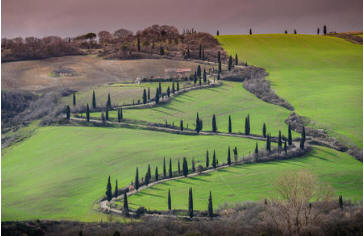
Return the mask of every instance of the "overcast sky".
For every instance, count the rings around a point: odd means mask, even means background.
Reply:
[[[2,0],[2,37],[31,36],[39,37],[48,35],[73,36],[89,32],[98,32],[102,30],[114,31],[120,28],[124,28],[136,31],[153,24],[164,24],[175,25],[180,29],[193,27],[199,31],[215,34],[218,28],[222,34],[246,34],[251,26],[254,33],[281,33],[286,29],[291,32],[295,29],[300,33],[315,33],[318,26],[327,25],[329,31],[362,31],[362,0],[96,0]]]

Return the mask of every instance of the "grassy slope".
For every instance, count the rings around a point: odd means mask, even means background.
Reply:
[[[99,221],[101,216],[92,211],[93,203],[101,197],[105,192],[107,176],[111,174],[113,187],[116,177],[119,181],[119,187],[125,186],[134,180],[136,166],[140,168],[140,177],[144,176],[149,162],[151,164],[153,175],[155,166],[158,165],[161,174],[163,157],[179,159],[185,156],[190,161],[194,157],[196,161],[203,160],[204,164],[206,150],[216,149],[217,157],[220,161],[226,161],[226,154],[228,145],[237,146],[240,153],[254,150],[255,141],[246,139],[228,137],[208,136],[185,136],[156,132],[131,129],[72,127],[45,127],[39,129],[32,137],[7,149],[2,158],[2,220],[49,219],[69,219],[85,221]],[[174,160],[173,164],[175,171],[178,165]]]
[[[353,142],[362,148],[362,65],[363,61],[362,54],[362,45],[353,44],[340,38],[311,35],[292,35],[272,34],[270,35],[259,35],[219,36],[218,40],[229,53],[233,54],[237,53],[240,59],[249,63],[266,68],[270,74],[269,78],[272,82],[273,87],[276,92],[291,103],[299,114],[308,117],[313,120],[318,127],[330,129],[330,134],[340,138],[347,142]]]
[[[143,83],[139,84],[131,83],[115,83],[115,84],[99,86],[90,89],[90,88],[83,89],[76,93],[76,102],[78,106],[86,106],[87,102],[90,106],[92,103],[92,95],[93,89],[95,92],[97,105],[102,105],[103,107],[106,103],[108,94],[110,93],[111,100],[113,105],[132,104],[133,100],[136,104],[139,99],[141,103],[142,101],[143,89],[146,88],[146,89],[150,88],[151,93],[151,97],[155,96],[156,89],[159,84],[157,83]],[[73,95],[71,95],[66,97],[62,98],[62,103],[70,105],[74,104],[73,103]],[[165,92],[168,86],[172,89],[172,83],[168,82],[162,82],[162,87],[166,89],[162,92]],[[190,82],[180,82],[180,88],[188,87],[194,84]]]
[[[251,132],[257,134],[261,134],[263,123],[267,123],[267,131],[276,136],[280,128],[285,135],[287,131],[287,125],[283,122],[289,115],[289,111],[281,107],[266,103],[256,97],[244,89],[241,83],[233,82],[224,82],[224,85],[219,87],[192,91],[176,97],[170,103],[150,109],[142,109],[124,110],[124,118],[129,119],[142,120],[165,124],[165,119],[170,123],[174,122],[175,126],[179,126],[180,119],[184,119],[185,128],[188,122],[189,128],[195,127],[196,113],[199,112],[199,116],[203,121],[204,130],[211,130],[211,123],[212,115],[216,113],[218,130],[227,132],[228,128],[228,116],[231,115],[232,119],[232,126],[233,132],[239,131],[243,132],[244,128],[244,119],[247,114],[250,114],[251,126]],[[100,119],[100,113],[95,113],[91,115]],[[117,117],[116,112],[111,112],[110,117]]]
[[[313,153],[309,154],[305,157],[284,161],[244,165],[235,166],[206,175],[163,183],[142,191],[128,198],[130,206],[134,208],[141,206],[151,209],[167,210],[167,193],[169,188],[171,191],[173,209],[188,209],[188,188],[192,186],[194,197],[194,209],[206,210],[209,191],[211,190],[213,195],[214,208],[227,202],[232,203],[239,201],[261,200],[274,194],[273,181],[283,173],[290,171],[294,172],[305,169],[315,174],[321,183],[330,185],[333,189],[335,195],[343,195],[345,199],[362,200],[362,163],[356,160],[347,154],[338,152],[331,149],[316,147]]]

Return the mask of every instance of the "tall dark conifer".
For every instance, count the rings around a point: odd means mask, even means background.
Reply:
[[[190,188],[189,191],[189,195],[188,206],[188,210],[190,218],[192,218],[194,216],[193,205],[193,197],[192,188]]]
[[[120,110],[120,119],[123,120],[123,111],[121,107]]]
[[[302,131],[302,136],[304,143],[306,140],[305,127],[306,126],[303,126]]]
[[[144,87],[143,94],[143,104],[146,104],[147,102],[147,95],[146,90]]]
[[[155,99],[155,103],[158,104],[159,102],[160,97],[159,88],[157,88],[156,91]]]
[[[229,114],[228,125],[228,132],[231,133],[232,133],[232,124],[231,117]]]
[[[86,110],[86,121],[89,122],[90,120],[90,111],[89,106],[87,103]]]
[[[176,85],[177,83],[176,90],[177,91],[181,90],[180,89],[179,81],[177,81]]]
[[[234,149],[233,148],[234,157],[234,161],[237,162],[238,160],[238,151],[236,145]]]
[[[198,64],[197,71],[197,75],[200,79],[202,74],[200,73],[202,73],[201,68],[200,64],[199,66]]]
[[[264,122],[263,127],[263,131],[262,129],[263,137],[266,138],[266,125]]]
[[[217,57],[218,63],[218,74],[220,74],[222,70],[221,61],[221,54],[219,50],[218,53]]]
[[[266,150],[269,152],[271,152],[271,139],[269,134],[267,135],[266,144]]]
[[[186,158],[184,156],[183,161],[183,168],[182,166],[183,172],[183,174],[186,178],[188,174],[188,166]]]
[[[106,120],[109,120],[109,106],[106,106],[105,109],[105,116]]]
[[[115,198],[118,197],[119,193],[118,192],[118,180],[116,179],[115,187],[114,192],[114,196]]]
[[[323,27],[323,34],[326,35],[327,33],[327,28],[325,24]]]
[[[279,129],[278,142],[278,152],[280,153],[282,149],[282,139],[281,132]]]
[[[124,201],[123,208],[124,212],[123,210],[124,215],[128,216],[129,214],[128,201],[127,197],[127,193],[125,190],[124,194],[123,203]]]
[[[158,167],[156,165],[155,172],[155,181],[158,181],[159,179]]]
[[[233,64],[232,66],[233,60],[231,55],[229,56],[228,65],[228,70],[231,71]]]
[[[321,34],[320,33],[320,28],[317,28],[317,35]]]
[[[148,101],[151,99],[150,94],[150,88],[148,88],[148,92],[147,97],[148,97]]]
[[[207,81],[207,74],[205,69],[204,68],[203,75],[203,82],[206,83]]]
[[[292,136],[291,129],[291,125],[289,122],[288,129],[288,145],[291,146],[292,144]]]
[[[92,98],[92,108],[95,109],[96,109],[96,100],[95,91],[93,91]]]
[[[172,178],[173,174],[172,169],[172,162],[170,158],[169,163],[169,178]]]
[[[210,192],[208,202],[208,215],[210,218],[213,217],[213,210],[212,195],[210,190]]]
[[[209,153],[207,149],[206,154],[206,168],[208,168],[210,163],[209,162]]]
[[[164,156],[163,163],[163,178],[166,178],[167,177],[166,172],[166,163],[165,158]]]
[[[249,34],[252,35],[252,29],[250,27]]]
[[[170,97],[170,87],[168,85],[167,92],[167,96]]]
[[[77,94],[73,93],[73,106],[76,106],[76,95]]]
[[[168,210],[171,211],[171,199],[170,188],[168,191]]]
[[[197,111],[196,122],[195,129],[198,134],[201,130],[201,122],[199,118],[199,114]]]
[[[235,65],[238,65],[239,61],[238,60],[238,55],[236,53],[235,58]]]
[[[213,115],[212,120],[212,130],[213,132],[217,132],[216,118],[214,113]]]
[[[215,150],[214,149],[212,164],[213,168],[216,168],[217,167],[217,163]]]
[[[136,172],[134,184],[135,189],[138,190],[139,188],[139,179],[138,168],[136,168]]]
[[[110,93],[108,93],[107,104],[105,105],[109,108],[111,108],[111,100]]]
[[[67,105],[65,109],[66,117],[67,120],[70,120],[70,115],[71,111],[70,113],[70,107]]]
[[[284,148],[285,154],[287,154],[287,150],[288,152],[287,147],[287,141],[285,138],[284,143]]]
[[[180,165],[180,160],[178,160],[178,174],[179,176],[181,172]]]
[[[175,92],[175,82],[173,80],[172,85],[172,94],[176,93]]]
[[[199,59],[202,59],[202,46],[200,43],[199,48]]]
[[[106,189],[106,197],[107,201],[111,201],[112,197],[112,188],[110,178],[110,177],[109,175]]]
[[[230,145],[228,148],[227,160],[227,164],[230,165],[231,165],[231,158]]]

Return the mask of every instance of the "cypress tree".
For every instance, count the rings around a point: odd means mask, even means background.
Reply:
[[[266,150],[269,152],[271,152],[271,142],[270,135],[267,135],[266,144]]]
[[[343,209],[343,199],[341,194],[339,197],[339,205],[340,209]]]
[[[90,120],[90,113],[89,106],[87,103],[86,110],[86,121],[89,122]]]
[[[106,189],[106,195],[107,201],[111,201],[112,197],[112,189],[110,180],[110,176],[109,175]]]
[[[201,67],[202,66],[198,65],[197,70],[197,75],[200,79],[201,77]]]
[[[252,29],[250,27],[249,34],[252,35]]]
[[[306,126],[303,126],[302,131],[302,136],[304,143],[306,140],[305,127]]]
[[[192,218],[194,214],[193,209],[193,201],[192,188],[190,188],[189,191],[189,197],[188,206],[188,210],[190,218]]]
[[[297,32],[295,28],[294,30],[294,34],[297,34]]]
[[[233,60],[231,55],[229,56],[228,65],[228,70],[231,71],[232,67]]]
[[[168,210],[171,211],[171,199],[170,188],[168,191]]]
[[[146,90],[144,87],[143,94],[143,104],[146,104],[147,102],[147,95]]]
[[[73,93],[73,106],[76,106],[76,95],[77,94]]]
[[[110,108],[111,108],[111,100],[110,93],[108,93],[108,97],[106,106]]]
[[[219,36],[219,30],[217,30],[216,36]]]
[[[247,132],[248,130],[248,135],[250,135],[250,116],[248,113],[247,120],[247,125],[248,123],[247,127],[248,129]]]
[[[288,145],[291,146],[292,144],[292,138],[291,129],[291,125],[289,122],[288,129]]]
[[[206,154],[206,168],[210,167],[209,166],[209,153],[207,149]]]
[[[231,163],[231,159],[230,146],[228,148],[227,162],[227,163],[230,167]]]
[[[196,128],[195,129],[198,134],[201,130],[201,122],[200,121],[198,112],[197,111],[196,122]]]
[[[184,128],[183,125],[183,120],[180,120],[180,129],[182,132]]]
[[[208,215],[210,218],[213,217],[213,206],[212,199],[211,190],[210,193],[208,201]]]
[[[195,162],[193,158],[192,161],[192,168],[191,166],[192,172],[195,172],[196,171],[195,166]]]
[[[137,191],[139,188],[139,179],[138,168],[136,168],[136,172],[134,186]]]
[[[300,149],[303,150],[304,150],[304,146],[305,140],[303,134],[301,134],[300,145]]]
[[[234,161],[237,162],[238,160],[238,151],[236,146],[233,150],[234,156]]]
[[[206,71],[204,68],[203,77],[203,82],[206,83],[207,81],[207,76]]]
[[[180,90],[179,81],[177,81],[177,86],[176,91],[179,91]]]
[[[236,53],[235,58],[235,65],[238,65],[238,55]]]
[[[96,109],[96,99],[95,92],[93,89],[92,102],[92,108],[95,109]]]
[[[158,86],[159,90],[159,94],[162,95],[162,89],[161,82],[159,82],[159,88]]]
[[[286,155],[287,153],[288,150],[287,149],[287,140],[284,140],[284,150]]]
[[[263,137],[266,138],[266,125],[264,122],[263,127]]]
[[[115,189],[114,192],[114,196],[115,198],[118,197],[119,193],[118,192],[118,180],[116,179]]]
[[[175,91],[175,84],[173,80],[172,85],[172,92],[174,95]]]
[[[109,106],[106,106],[105,110],[105,114],[106,120],[109,120]]]
[[[280,154],[282,147],[282,141],[281,132],[279,129],[278,142],[278,151]]]
[[[167,96],[170,97],[170,87],[168,85],[167,92]]]
[[[220,72],[218,72],[217,76],[217,80],[220,80]]]
[[[124,213],[127,217],[129,214],[128,202],[127,197],[127,192],[124,192],[124,200],[123,198],[124,202],[124,207],[123,205]]]
[[[245,134],[248,135],[249,135],[249,121],[247,116],[245,119]]]
[[[317,35],[321,34],[320,33],[320,28],[317,28]]]
[[[196,85],[197,81],[197,73],[195,71],[194,76],[194,85]]]
[[[323,27],[323,34],[326,35],[327,33],[327,28],[325,24]]]
[[[218,61],[218,76],[220,74],[222,70],[221,61],[221,54],[219,50],[218,52],[218,59],[217,57]]]
[[[70,108],[67,104],[65,111],[67,120],[70,120]]]
[[[123,111],[121,107],[120,110],[120,119],[123,120]]]
[[[213,168],[215,168],[216,170],[217,165],[216,154],[214,149],[212,164]]]
[[[216,118],[214,113],[213,115],[212,120],[212,130],[213,132],[217,132]]]
[[[155,181],[158,181],[159,177],[158,171],[158,167],[156,165],[155,172]]]
[[[159,88],[157,88],[156,91],[155,99],[155,103],[158,104],[159,102],[160,95],[159,90]]]
[[[228,132],[231,133],[232,133],[232,126],[231,117],[229,114],[228,125]]]
[[[170,158],[169,163],[169,178],[172,178],[173,174],[172,169],[172,162]]]
[[[183,174],[186,178],[188,174],[188,166],[186,158],[184,156],[183,161],[183,167],[182,165]]]
[[[165,158],[164,156],[163,163],[163,177],[166,178],[167,177],[166,172],[166,165]]]
[[[255,160],[257,161],[259,151],[257,142],[256,144],[255,151]]]
[[[150,164],[148,164],[148,165],[147,173],[148,177],[150,183],[151,175],[151,171]]]
[[[199,86],[203,85],[202,84],[202,80],[200,76],[199,78]]]
[[[285,32],[286,35],[288,33],[286,29]]]
[[[118,122],[121,122],[121,109],[118,109]]]
[[[148,101],[149,101],[151,97],[150,96],[150,88],[148,88]]]
[[[200,43],[199,48],[199,59],[203,58],[202,57],[202,46]]]
[[[181,170],[180,169],[180,161],[178,159],[178,174],[180,175]]]

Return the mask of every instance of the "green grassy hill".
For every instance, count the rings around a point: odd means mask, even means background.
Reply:
[[[197,162],[205,163],[205,154],[208,149],[211,153],[215,148],[219,162],[226,161],[228,145],[237,146],[240,154],[249,152],[254,150],[256,141],[248,139],[216,136],[187,136],[133,129],[113,128],[67,127],[45,127],[37,130],[35,136],[4,150],[2,158],[2,220],[53,219],[64,219],[86,221],[98,221],[104,216],[92,210],[93,204],[105,194],[107,178],[110,174],[113,187],[117,177],[120,187],[126,186],[134,180],[136,167],[139,167],[140,178],[145,176],[148,164],[151,164],[153,176],[156,164],[161,174],[163,169],[163,157],[174,159],[173,169],[177,170],[177,160],[187,156],[190,165],[192,158]]]
[[[214,88],[195,90],[181,95],[174,98],[170,103],[153,108],[143,109],[132,109],[124,110],[124,119],[140,120],[164,124],[166,120],[171,124],[179,125],[181,118],[184,122],[184,125],[194,129],[197,111],[199,116],[203,121],[203,129],[211,132],[212,115],[216,113],[218,130],[224,132],[228,132],[228,118],[231,114],[232,122],[232,128],[233,132],[244,132],[244,119],[250,113],[251,132],[255,134],[261,134],[264,121],[267,126],[267,133],[271,132],[273,136],[277,136],[280,129],[286,136],[288,126],[283,121],[288,118],[290,112],[284,108],[264,102],[245,90],[240,82],[223,82],[222,86]],[[115,111],[108,116],[115,118],[117,117],[117,112]],[[100,118],[100,113],[92,113],[92,117]]]
[[[289,171],[295,172],[305,169],[317,176],[320,183],[332,187],[334,196],[343,195],[344,199],[349,199],[359,201],[362,199],[362,163],[356,160],[347,154],[338,152],[331,149],[316,147],[313,152],[303,157],[297,158],[290,160],[244,165],[240,165],[227,168],[214,172],[194,177],[171,181],[156,185],[140,192],[128,198],[129,206],[135,208],[143,206],[149,209],[167,210],[167,198],[168,188],[171,192],[173,209],[188,209],[188,191],[189,187],[193,187],[194,203],[194,209],[206,210],[209,191],[212,191],[215,209],[225,203],[230,203],[261,200],[268,198],[274,194],[273,184],[276,178]]]
[[[326,36],[306,35],[262,34],[264,35],[235,35],[219,36],[218,40],[229,53],[233,55],[237,53],[240,60],[265,68],[270,74],[269,79],[272,83],[273,89],[282,97],[291,103],[299,114],[308,117],[314,122],[314,126],[327,129],[330,134],[347,143],[354,143],[362,148],[362,86],[363,68],[362,45],[354,44],[339,38]]]

